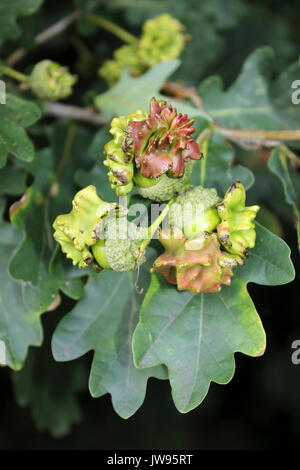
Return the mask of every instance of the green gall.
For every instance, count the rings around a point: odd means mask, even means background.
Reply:
[[[128,142],[127,138],[126,129],[130,121],[144,120],[147,115],[138,110],[125,117],[114,118],[111,123],[110,133],[113,135],[113,139],[106,144],[104,148],[104,151],[106,155],[106,159],[104,163],[109,169],[108,175],[111,186],[116,192],[117,196],[124,196],[132,190],[133,186],[134,167],[133,156],[125,142]]]
[[[157,201],[164,201],[170,199],[184,189],[188,183],[193,161],[202,158],[199,145],[190,135],[196,130],[191,127],[194,121],[188,119],[188,115],[177,114],[177,110],[167,103],[163,101],[158,102],[155,98],[151,98],[149,113],[143,113],[139,110],[124,117],[115,118],[112,120],[110,132],[115,138],[106,144],[104,150],[107,158],[104,163],[109,169],[108,175],[111,186],[119,196],[128,194],[132,189],[134,183],[140,195],[146,198]]]
[[[174,227],[182,229],[186,238],[194,238],[199,236],[204,232],[213,232],[221,221],[216,208],[221,199],[219,197],[215,188],[206,189],[201,186],[196,187],[190,187],[176,197],[175,201],[171,206],[169,214],[169,219],[170,227]]]
[[[67,67],[62,66],[55,62],[48,60],[43,60],[35,65],[29,78],[29,84],[34,94],[41,99],[47,99],[53,101],[59,100],[67,97],[72,94],[72,89],[77,80],[76,76],[70,74]]]
[[[92,248],[95,259],[100,266],[105,269],[110,269],[119,272],[126,272],[134,270],[146,261],[145,254],[140,251],[142,242],[147,238],[147,229],[139,228],[133,222],[128,222],[126,217],[118,218],[108,216],[103,222],[101,232],[101,237]]]
[[[225,195],[224,200],[217,207],[221,222],[217,228],[219,239],[221,243],[229,253],[236,254],[244,258],[247,257],[247,253],[246,248],[253,248],[255,245],[256,234],[254,220],[259,209],[259,205],[254,205],[249,207],[245,207],[246,195],[244,186],[237,180],[228,190]]]
[[[167,13],[166,13],[151,19],[147,20],[144,24],[141,38],[138,45],[138,56],[141,62],[149,67],[151,67],[160,62],[167,61],[178,58],[183,50],[185,41],[183,25],[177,20]]]
[[[162,255],[158,257],[154,263],[151,271],[160,273],[171,283],[176,285],[179,291],[188,290],[193,294],[202,293],[212,293],[220,291],[222,284],[230,286],[234,267],[244,264],[244,261],[238,256],[228,254],[221,251],[219,241],[216,233],[210,234],[204,231],[199,238],[187,240],[181,230],[176,228],[160,233],[160,241],[166,250]]]
[[[98,72],[99,76],[100,76],[105,79],[110,87],[112,87],[118,80],[122,74],[124,67],[123,65],[115,60],[106,60],[100,68]]]
[[[125,45],[117,49],[116,49],[113,55],[113,60],[109,60],[105,61],[98,71],[99,75],[107,81],[109,86],[111,87],[118,81],[122,74],[124,70],[128,70],[132,76],[139,76],[146,68],[141,64],[139,59],[137,55],[137,45]]]
[[[91,185],[81,190],[76,194],[72,203],[72,209],[70,213],[58,216],[53,223],[54,233],[54,238],[61,246],[62,251],[66,254],[67,258],[71,259],[74,265],[78,265],[79,268],[85,268],[89,266],[96,268],[91,248],[97,241],[99,237],[97,233],[99,226],[104,218],[113,211],[117,216],[126,214],[126,209],[117,205],[116,203],[109,203],[104,201],[97,195],[95,187]]]
[[[180,22],[166,13],[146,21],[143,26],[141,38],[136,40],[136,42],[122,46],[114,51],[113,58],[104,62],[98,71],[99,75],[105,79],[111,88],[119,79],[126,69],[133,76],[139,76],[151,67],[160,62],[172,60],[179,57],[184,47],[185,42],[184,27]]]

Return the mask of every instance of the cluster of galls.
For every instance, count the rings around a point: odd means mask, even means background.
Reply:
[[[201,158],[200,148],[191,135],[194,131],[192,123],[186,115],[177,114],[176,110],[166,103],[152,99],[149,114],[139,111],[113,120],[111,131],[114,137],[105,147],[106,159],[105,163],[109,168],[108,174],[112,186],[118,195],[126,195],[135,187],[142,196],[157,201],[169,201],[170,208],[159,233],[159,239],[166,251],[155,260],[151,271],[161,273],[169,282],[177,285],[178,290],[188,290],[192,293],[220,291],[222,284],[230,285],[234,268],[244,264],[247,257],[247,248],[254,248],[256,235],[254,221],[259,206],[245,207],[246,194],[243,186],[238,180],[228,189],[222,201],[215,188],[191,187],[188,181],[193,160]],[[89,186],[76,193],[70,214],[58,216],[54,223],[54,237],[60,244],[64,253],[80,268],[91,266],[97,271],[110,269],[120,272],[134,270],[145,261],[145,248],[149,241],[149,230],[127,221],[127,209],[114,203],[105,202],[98,197],[94,186]]]
[[[97,273],[103,269],[110,269],[120,272],[125,272],[136,269],[138,263],[142,263],[146,260],[144,254],[140,252],[140,247],[147,234],[147,230],[138,227],[134,224],[127,221],[127,209],[115,203],[109,203],[104,201],[97,195],[95,187],[91,185],[83,189],[76,194],[72,204],[72,209],[70,213],[58,216],[53,225],[55,230],[54,237],[59,243],[63,251],[72,262],[80,268],[92,267]]]
[[[200,186],[188,189],[177,197],[169,212],[169,223],[167,229],[160,231],[160,241],[166,250],[154,263],[152,270],[163,274],[169,282],[177,285],[178,290],[188,290],[192,293],[208,292],[219,292],[222,284],[230,285],[234,267],[243,265],[247,257],[247,248],[253,248],[255,244],[255,227],[253,221],[260,206],[245,207],[245,189],[240,182],[236,181],[227,191],[222,202],[214,188],[205,189]]]
[[[106,159],[104,163],[109,169],[109,179],[112,187],[118,196],[123,196],[129,193],[135,185],[137,190],[143,197],[158,201],[170,200],[173,196],[181,191],[188,183],[193,161],[202,158],[200,147],[191,135],[196,130],[192,128],[194,121],[189,119],[187,115],[178,114],[175,108],[164,101],[157,101],[152,97],[149,113],[144,113],[139,110],[125,117],[113,118],[110,131],[114,138],[105,145]]]
[[[144,23],[141,38],[130,44],[121,47],[115,51],[113,60],[107,60],[99,70],[99,74],[108,82],[109,86],[113,86],[120,77],[125,69],[129,70],[130,74],[134,76],[139,76],[149,68],[160,62],[178,58],[184,47],[185,38],[183,25],[169,14],[165,13],[157,17],[148,20]]]

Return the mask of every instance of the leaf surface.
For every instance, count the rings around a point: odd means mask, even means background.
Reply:
[[[288,204],[292,206],[294,212],[295,218],[295,223],[297,231],[299,249],[300,251],[300,176],[297,172],[292,169],[290,164],[287,160],[285,156],[276,148],[272,153],[272,154],[268,162],[268,166],[271,171],[281,180],[284,190],[286,200]]]
[[[204,398],[212,381],[221,384],[229,382],[235,371],[234,352],[240,352],[250,356],[260,356],[265,350],[265,334],[262,324],[247,290],[246,282],[254,282],[268,285],[283,284],[291,281],[294,277],[294,269],[289,257],[290,251],[285,242],[257,223],[257,240],[255,248],[251,252],[246,266],[236,270],[230,287],[225,287],[218,293],[193,295],[188,292],[179,292],[159,275],[154,275],[140,311],[140,320],[133,337],[134,360],[138,368],[146,368],[164,364],[168,369],[174,403],[180,412],[188,412],[200,404]]]
[[[78,358],[91,350],[95,350],[91,371],[89,385],[92,396],[99,397],[107,393],[111,394],[114,408],[121,417],[127,418],[134,414],[141,405],[145,396],[148,377],[166,378],[166,372],[162,366],[141,370],[136,369],[133,363],[131,344],[132,335],[138,319],[138,315],[143,296],[137,293],[134,286],[136,273],[118,273],[105,270],[98,275],[91,273],[82,298],[76,305],[72,311],[61,320],[53,336],[52,348],[55,359],[59,361],[68,361]],[[146,289],[150,277],[149,270],[143,265],[140,270],[139,286]]]

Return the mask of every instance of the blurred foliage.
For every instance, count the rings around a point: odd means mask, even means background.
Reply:
[[[273,285],[291,281],[293,276],[288,247],[279,237],[284,238],[292,249],[292,257],[298,273],[297,231],[300,239],[299,217],[300,197],[299,167],[295,163],[299,142],[288,142],[295,154],[292,162],[284,150],[263,148],[255,142],[228,141],[221,132],[223,127],[252,130],[299,130],[299,107],[291,104],[291,82],[300,79],[299,55],[300,37],[297,19],[300,10],[296,0],[286,3],[276,0],[81,0],[59,2],[45,0],[0,0],[0,50],[1,66],[7,60],[26,75],[39,60],[48,59],[60,62],[79,77],[68,104],[101,113],[103,124],[80,123],[47,115],[47,104],[35,99],[26,83],[18,84],[14,77],[1,75],[7,86],[6,106],[0,105],[0,188],[1,202],[0,337],[8,346],[7,364],[11,367],[11,384],[7,368],[0,368],[1,398],[0,448],[152,448],[260,448],[297,445],[299,438],[298,370],[290,361],[290,343],[299,336],[299,273],[294,282],[282,287],[246,286],[247,282]],[[139,283],[144,288],[151,285],[145,299],[135,291],[135,274],[102,273],[102,283],[93,272],[75,270],[55,246],[51,227],[56,215],[69,211],[74,194],[80,188],[93,183],[102,198],[113,201],[114,196],[102,167],[104,146],[109,138],[107,123],[114,115],[127,114],[139,107],[146,112],[152,95],[169,100],[182,112],[195,119],[196,136],[216,121],[219,127],[213,128],[206,147],[206,160],[195,164],[192,175],[192,183],[216,187],[222,197],[233,181],[240,179],[247,189],[247,202],[263,206],[257,218],[268,230],[258,225],[258,242],[244,271],[239,267],[232,287],[233,297],[224,289],[224,299],[218,296],[202,299],[201,310],[209,319],[201,347],[206,348],[201,362],[197,360],[201,323],[194,317],[200,306],[200,297],[190,301],[188,292],[181,295],[162,284],[158,290],[158,279],[142,268]],[[160,63],[136,79],[126,71],[111,90],[97,74],[97,70],[123,43],[108,30],[102,29],[89,20],[90,13],[99,15],[139,37],[145,20],[169,12],[185,26],[188,40],[180,59]],[[173,397],[178,410],[185,412],[193,408],[204,398],[211,380],[224,384],[231,378],[235,364],[232,354],[238,350],[256,356],[264,347],[264,332],[247,288],[263,318],[269,342],[266,356],[253,362],[239,355],[235,358],[240,375],[225,390],[212,384],[210,393],[203,405],[188,416],[179,415],[171,404],[167,380],[151,381],[144,409],[127,423],[114,416],[108,397],[93,401],[87,391],[88,385],[93,398],[111,394],[113,407],[121,417],[130,417],[143,402],[149,377],[166,379],[168,365]],[[186,96],[178,100],[163,84],[167,79],[196,89],[202,108]],[[81,14],[59,33],[42,40],[39,34],[75,11]],[[191,333],[187,317],[195,326],[186,349],[181,335]],[[149,260],[161,249],[154,240]],[[12,388],[17,402],[24,410],[16,407],[11,398]],[[231,331],[230,341],[223,341],[224,331]],[[134,192],[129,203],[142,200]],[[161,312],[164,308],[166,325],[161,325]],[[43,431],[63,440],[54,442]],[[177,315],[181,307],[184,313],[185,322]],[[30,414],[40,434],[33,431]],[[249,317],[253,320],[251,334],[248,329]],[[135,348],[135,358],[131,349],[133,333]],[[117,285],[122,295],[114,296]],[[140,307],[142,316],[137,330]],[[152,341],[155,335],[164,341]]]

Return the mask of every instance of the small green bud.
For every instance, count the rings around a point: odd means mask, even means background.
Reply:
[[[128,68],[132,76],[136,76],[140,75],[145,69],[141,64],[137,55],[137,47],[134,43],[129,45],[124,45],[116,50],[114,53],[114,57],[115,61],[122,65],[124,68]]]
[[[165,13],[152,19],[147,20],[144,24],[141,38],[138,45],[138,56],[141,62],[149,67],[151,67],[160,62],[175,59],[179,57],[184,47],[185,38],[183,33],[184,29],[183,25],[169,14]]]
[[[139,59],[137,55],[137,45],[129,45],[125,45],[115,50],[113,56],[113,60],[109,60],[105,61],[98,71],[99,75],[105,79],[110,87],[111,87],[118,81],[122,74],[125,69],[128,69],[131,75],[135,76],[139,76],[146,68],[141,64]]]
[[[228,190],[225,195],[224,200],[217,207],[221,222],[217,228],[219,239],[222,244],[229,253],[236,254],[244,258],[247,256],[246,248],[254,248],[256,236],[255,227],[253,221],[260,207],[256,205],[245,208],[246,194],[244,186],[237,180]]]
[[[115,60],[106,60],[100,68],[98,72],[99,76],[100,76],[106,80],[110,88],[111,87],[119,80],[119,79],[122,74],[124,69],[124,65],[120,63]]]
[[[29,78],[29,83],[32,90],[39,98],[55,101],[69,96],[72,92],[72,88],[77,80],[76,76],[70,74],[67,67],[64,67],[57,63],[49,60],[43,60],[35,65]]]

